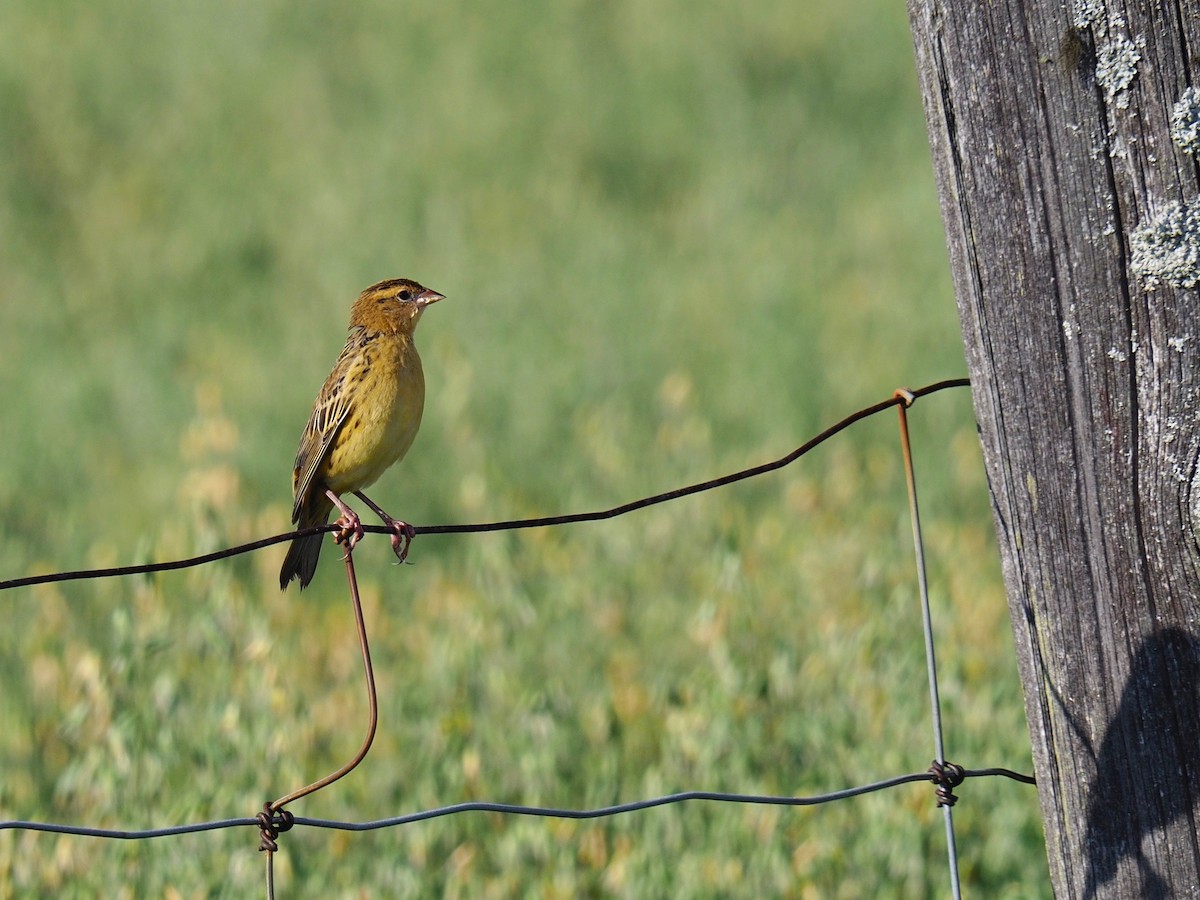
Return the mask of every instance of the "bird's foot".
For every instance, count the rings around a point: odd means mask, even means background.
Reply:
[[[350,510],[349,515],[343,515],[334,523],[340,527],[334,534],[335,543],[345,545],[348,552],[352,550],[359,540],[363,538],[365,534],[360,518],[356,513]]]
[[[356,512],[341,501],[339,497],[331,491],[327,490],[327,494],[343,514],[334,522],[340,529],[334,533],[335,544],[345,545],[348,554],[354,547],[365,535],[360,518]]]
[[[391,544],[392,548],[399,562],[404,563],[407,558],[412,541],[416,534],[414,526],[406,522],[389,518],[385,522],[386,527],[392,529]]]
[[[356,491],[356,495],[366,503],[376,514],[387,528],[392,531],[391,541],[392,549],[401,564],[406,561],[412,541],[416,534],[415,527],[404,521],[392,518],[362,492]]]

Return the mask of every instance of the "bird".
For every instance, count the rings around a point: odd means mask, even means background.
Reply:
[[[300,530],[325,525],[335,507],[341,512],[334,541],[350,551],[364,534],[359,515],[341,500],[343,495],[354,492],[392,531],[392,548],[403,563],[415,532],[411,525],[392,518],[362,492],[407,453],[419,429],[424,405],[425,383],[421,361],[414,343],[414,331],[426,307],[446,298],[410,279],[397,278],[379,282],[363,290],[351,308],[347,342],[317,397],[299,444],[294,463],[292,523]],[[281,591],[297,578],[303,590],[314,576],[324,533],[293,538],[280,571]]]

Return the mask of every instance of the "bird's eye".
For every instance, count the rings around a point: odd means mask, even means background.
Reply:
[[[408,302],[412,299],[412,292],[406,289],[399,292],[398,299]]]

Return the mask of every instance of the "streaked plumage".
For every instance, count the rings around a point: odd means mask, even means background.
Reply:
[[[321,390],[300,441],[293,472],[294,502],[292,520],[299,529],[325,524],[336,503],[325,491],[338,495],[361,491],[376,481],[383,472],[405,455],[417,434],[423,410],[425,386],[421,362],[412,337],[424,308],[444,297],[406,278],[376,283],[362,292],[351,310],[348,341]],[[311,581],[317,565],[323,534],[295,539],[290,546],[279,577],[283,590],[293,578],[299,578],[301,589]],[[358,522],[353,512],[343,507],[341,538],[353,545]],[[403,524],[384,519],[398,530]],[[399,529],[393,543],[398,552]]]

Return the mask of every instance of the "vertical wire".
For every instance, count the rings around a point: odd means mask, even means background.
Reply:
[[[898,389],[895,395],[905,401],[898,406],[901,443],[904,460],[919,587],[936,757],[937,764],[946,765],[938,685],[935,652],[923,540],[907,417],[907,409],[916,397],[907,389]],[[945,825],[952,895],[955,900],[960,900],[961,892],[951,805],[942,805]]]
[[[371,747],[378,726],[378,700],[365,620],[352,555],[353,543],[348,541],[344,557],[351,601],[363,663],[368,703],[368,729],[360,749],[352,759],[336,771],[318,781],[296,790],[272,802],[268,802],[256,818],[261,828],[262,842],[259,849],[266,851],[266,878],[267,900],[275,900],[273,860],[277,845],[275,841],[281,831],[290,830],[294,819],[284,807],[294,801],[324,788],[346,775],[360,764]],[[276,822],[276,814],[281,816],[281,825]]]
[[[352,547],[347,545],[344,558],[346,566],[349,589],[363,664],[368,704],[368,723],[367,732],[359,750],[353,758],[339,769],[316,782],[294,791],[274,801],[270,806],[272,812],[307,795],[324,788],[341,778],[358,766],[368,753],[377,730],[378,720],[378,700],[364,616],[352,556]]]

